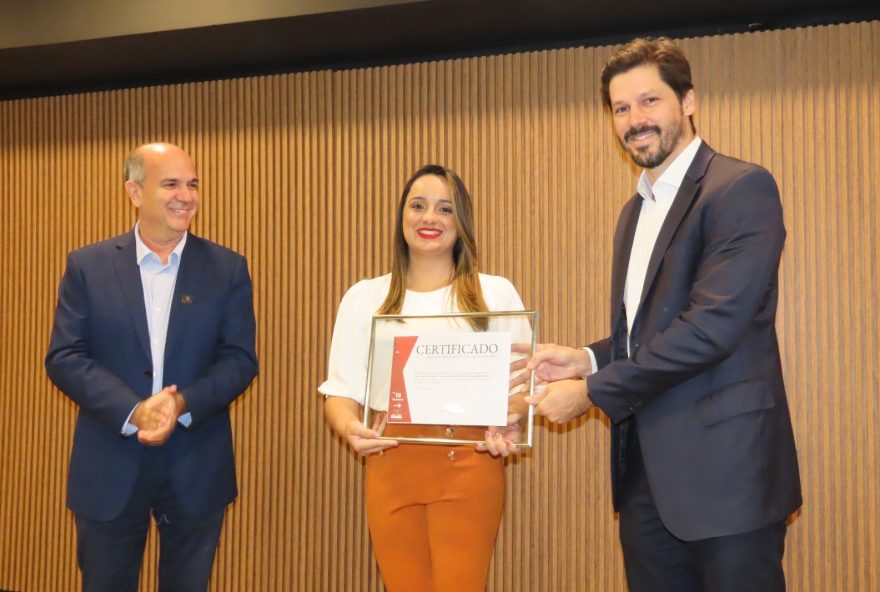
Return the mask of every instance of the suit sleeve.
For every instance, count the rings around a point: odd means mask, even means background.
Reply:
[[[89,356],[89,300],[84,278],[76,256],[70,254],[67,259],[66,269],[60,284],[54,323],[45,362],[45,368],[50,379],[61,391],[78,405],[81,411],[90,414],[118,434],[133,409],[142,399],[116,375]]]
[[[595,357],[598,369],[602,368],[611,362],[611,357],[612,345],[610,337],[590,344],[585,347],[590,349]]]
[[[703,250],[695,273],[687,307],[666,329],[652,336],[646,343],[634,345],[631,358],[613,361],[587,379],[592,400],[615,422],[621,421],[662,393],[719,363],[734,352],[774,284],[785,236],[781,206],[777,187],[771,175],[762,168],[750,168],[739,176],[722,192],[706,204],[702,222]]]
[[[189,429],[195,428],[206,418],[224,409],[246,389],[258,372],[258,364],[255,349],[256,326],[254,313],[252,284],[245,259],[240,256],[233,272],[221,319],[220,335],[216,347],[215,360],[198,379],[180,390],[192,419]]]

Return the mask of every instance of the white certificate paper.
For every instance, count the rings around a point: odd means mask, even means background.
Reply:
[[[395,336],[391,372],[391,384],[387,422],[401,424],[426,424],[492,426],[503,426],[507,424],[511,347],[511,337],[509,332],[477,332],[471,333],[432,334],[415,336]]]

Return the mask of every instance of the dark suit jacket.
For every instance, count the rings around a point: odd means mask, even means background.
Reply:
[[[612,478],[615,508],[619,501],[628,430],[635,422],[649,481],[662,522],[674,535],[686,541],[752,531],[784,518],[801,505],[798,465],[780,361],[775,326],[778,293],[777,272],[785,236],[779,192],[772,176],[764,168],[720,155],[703,142],[685,176],[654,246],[631,336],[631,358],[626,353],[626,319],[622,303],[629,258],[642,198],[637,193],[623,208],[615,234],[612,274],[611,337],[591,345],[601,369],[587,379],[590,397],[612,420]]]
[[[68,508],[91,519],[106,520],[119,516],[133,491],[144,447],[135,436],[124,437],[119,433],[134,405],[152,394],[152,363],[144,299],[132,232],[70,252],[60,286],[54,326],[45,365],[52,382],[79,406],[68,479]],[[179,424],[166,443],[171,485],[186,512],[195,515],[216,510],[233,501],[237,492],[228,405],[247,387],[257,372],[252,286],[244,257],[190,233],[181,257],[170,314],[165,352],[164,385],[176,384],[185,399],[193,421],[188,429]]]

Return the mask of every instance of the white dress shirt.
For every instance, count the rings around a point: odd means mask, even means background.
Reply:
[[[633,240],[624,290],[624,303],[626,311],[628,336],[627,341],[627,352],[630,353],[630,337],[641,299],[648,266],[657,238],[677,193],[702,141],[696,136],[652,185],[646,171],[642,170],[636,189],[642,198],[641,208]],[[589,348],[585,348],[590,356],[593,373],[598,369],[594,353]]]

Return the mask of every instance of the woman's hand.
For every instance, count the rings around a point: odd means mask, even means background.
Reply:
[[[523,416],[519,413],[511,413],[507,419],[508,425],[505,427],[490,426],[486,433],[486,439],[475,446],[479,450],[488,452],[493,456],[499,456],[506,457],[519,452],[517,445],[521,438],[521,432],[520,421]]]
[[[379,439],[384,428],[384,418],[378,425],[374,426],[377,429],[369,429],[356,419],[350,421],[345,430],[345,438],[355,451],[360,455],[364,456],[383,451],[389,448],[397,447],[399,443],[394,440]]]
[[[328,396],[325,401],[324,408],[326,418],[331,427],[346,440],[358,454],[364,456],[398,446],[398,441],[379,439],[385,427],[385,414],[378,414],[376,421],[371,429],[364,426],[361,420],[362,408],[356,401],[344,397]]]

